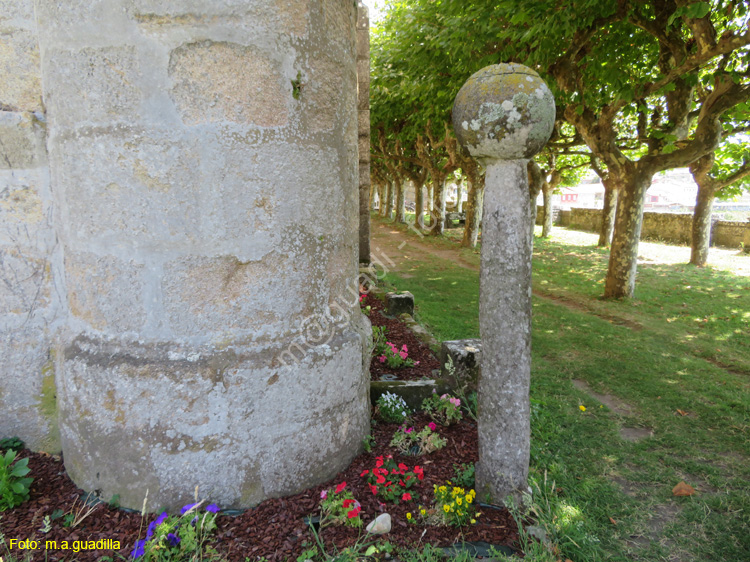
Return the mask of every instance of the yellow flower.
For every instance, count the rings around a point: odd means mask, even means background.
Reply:
[[[450,510],[450,506],[448,504],[444,504],[443,507],[443,509],[447,514]]]
[[[456,499],[456,504],[460,506],[461,504],[462,506],[462,500],[460,497]]]
[[[470,522],[472,524],[476,524],[476,519],[474,519],[472,518]]]
[[[411,520],[412,519],[412,515],[411,513],[407,513],[406,516],[407,520]]]
[[[586,407],[582,405],[579,405],[579,410],[583,412],[587,411],[586,410]]]
[[[466,502],[470,504],[473,502],[473,496],[470,494],[466,496]]]
[[[447,490],[446,486],[441,486],[437,489],[439,489],[439,491],[445,493]]]
[[[420,510],[420,514],[424,516],[426,514],[426,510],[423,508],[421,509]]]

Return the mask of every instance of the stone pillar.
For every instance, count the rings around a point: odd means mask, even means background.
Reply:
[[[360,200],[359,215],[360,219],[359,234],[359,260],[361,264],[370,265],[370,187],[371,183],[370,174],[370,104],[369,100],[370,80],[370,47],[368,7],[360,0],[358,4],[357,37],[358,119],[359,178]]]
[[[52,223],[52,201],[46,145],[46,118],[42,101],[41,71],[33,0],[6,0],[1,3],[0,30],[0,359],[0,437],[19,436],[30,449],[59,452],[54,369],[52,346],[61,321],[61,303],[58,271],[62,260]]]
[[[105,500],[118,493],[122,506],[140,508],[147,489],[150,509],[187,503],[198,485],[201,496],[225,507],[247,507],[269,497],[291,494],[332,477],[355,457],[369,426],[367,321],[359,311],[357,296],[358,252],[356,5],[338,0],[252,0],[147,2],[143,0],[104,0],[93,2],[36,1],[45,97],[50,122],[48,143],[59,241],[63,248],[69,329],[56,365],[62,447],[70,477],[85,490],[100,490]]]
[[[480,279],[480,332],[483,345],[478,393],[479,462],[477,466],[476,490],[482,500],[488,493],[493,502],[501,502],[511,495],[518,497],[527,487],[530,437],[529,386],[530,377],[532,232],[529,227],[530,202],[527,173],[527,161],[542,148],[551,134],[555,118],[554,96],[533,70],[518,64],[501,64],[487,67],[472,75],[458,93],[453,109],[453,126],[459,142],[486,167],[486,173]]]

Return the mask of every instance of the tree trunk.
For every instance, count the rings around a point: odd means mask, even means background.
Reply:
[[[375,203],[377,192],[378,186],[375,184],[371,184],[370,191],[369,205],[369,209],[372,211],[375,207]]]
[[[542,238],[548,238],[551,234],[553,226],[552,194],[553,188],[549,182],[545,181],[544,182],[542,190],[543,194],[543,219]]]
[[[404,183],[400,180],[394,180],[394,184],[396,189],[396,205],[395,218],[396,222],[401,223],[406,223],[405,214],[405,191],[406,191]]]
[[[461,246],[474,248],[477,244],[483,205],[484,175],[478,175],[475,181],[467,180],[468,189],[467,194],[468,196],[466,204],[466,221]]]
[[[431,180],[427,186],[428,204],[428,210],[430,214],[430,225],[432,225],[432,215],[434,208],[433,196],[434,192],[434,182]]]
[[[708,258],[710,242],[712,209],[715,195],[715,191],[709,186],[699,184],[692,224],[692,233],[691,254],[690,263],[694,265],[702,267],[706,265]]]
[[[431,230],[430,234],[434,236],[438,236],[443,234],[444,228],[446,201],[446,191],[447,178],[443,178],[439,181],[433,181],[433,208]]]
[[[612,239],[616,213],[619,191],[611,180],[603,182],[605,189],[602,214],[598,244],[599,247],[608,247]]]
[[[457,181],[457,185],[456,202],[455,211],[461,214],[462,210],[462,206],[463,186],[463,178],[459,178]]]
[[[389,181],[387,185],[387,191],[386,214],[386,218],[393,218],[393,212],[395,205],[395,186],[393,181]]]
[[[415,221],[417,228],[422,229],[424,228],[424,186],[418,182],[414,182],[415,194]]]
[[[386,217],[387,209],[387,200],[388,182],[381,183],[378,188],[379,210],[379,215],[382,217]]]
[[[639,242],[642,224],[645,195],[647,190],[650,185],[653,174],[645,173],[633,173],[630,167],[631,172],[628,176],[617,182],[622,188],[617,208],[608,270],[605,282],[604,298],[617,298],[632,297],[634,292]]]

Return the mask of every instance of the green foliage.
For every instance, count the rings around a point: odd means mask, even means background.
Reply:
[[[386,343],[387,341],[387,328],[384,326],[372,326],[373,350],[372,354],[375,356],[382,355],[387,347]]]
[[[446,524],[454,526],[462,526],[476,523],[477,507],[473,504],[476,497],[476,491],[472,489],[467,490],[459,486],[454,486],[449,483],[446,485],[433,485],[435,512],[440,515]]]
[[[351,492],[345,489],[346,483],[344,482],[335,488],[323,491],[321,495],[321,504],[320,502],[321,515],[320,526],[322,528],[328,525],[344,525],[358,528],[362,526],[361,511],[360,503],[356,500]]]
[[[376,443],[374,436],[370,434],[363,438],[362,443],[362,444],[364,451],[368,453],[371,452]]]
[[[461,420],[463,416],[461,412],[461,399],[445,394],[438,396],[433,390],[433,395],[422,401],[422,410],[426,413],[437,423],[444,426],[448,426]]]
[[[461,487],[469,489],[473,489],[475,485],[475,467],[474,463],[463,463],[459,465],[454,464],[454,477],[453,481]]]
[[[410,427],[402,426],[397,429],[389,445],[394,447],[403,454],[416,456],[430,453],[441,449],[447,444],[447,440],[438,434],[433,423],[431,427],[426,425],[421,431],[417,432],[414,427]]]
[[[22,451],[25,447],[25,443],[21,439],[16,436],[13,437],[0,439],[0,450],[6,451],[10,450],[18,452]]]
[[[16,461],[16,452],[12,450],[7,450],[5,454],[0,456],[0,511],[3,511],[14,508],[29,499],[29,491],[33,478],[27,476],[31,470],[28,467],[28,458],[21,459]]]
[[[220,560],[221,558],[208,543],[211,535],[216,530],[216,515],[220,509],[214,505],[209,505],[204,512],[200,512],[200,503],[185,505],[180,516],[168,515],[165,511],[154,521],[149,524],[145,539],[138,539],[131,554],[133,559],[138,559],[144,562],[197,562],[207,560]]]
[[[403,398],[390,392],[386,392],[380,396],[376,402],[376,414],[384,421],[394,423],[402,423],[407,420],[411,412]]]

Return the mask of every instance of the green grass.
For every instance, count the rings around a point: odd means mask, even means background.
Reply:
[[[683,265],[640,265],[636,300],[611,302],[599,299],[607,263],[607,251],[535,239],[531,397],[533,401],[531,475],[536,491],[533,500],[539,522],[561,549],[560,554],[577,562],[605,560],[701,560],[750,561],[750,361],[750,280],[719,271]],[[389,272],[388,282],[415,295],[418,318],[440,339],[478,337],[478,273],[435,256],[426,261],[412,260],[408,271]],[[613,395],[630,407],[630,415],[618,415],[572,384],[574,380],[584,381],[596,393]],[[634,443],[620,437],[622,427],[650,428],[654,435]],[[691,497],[673,497],[672,488],[683,479],[699,491]],[[441,251],[452,241],[434,242]]]

